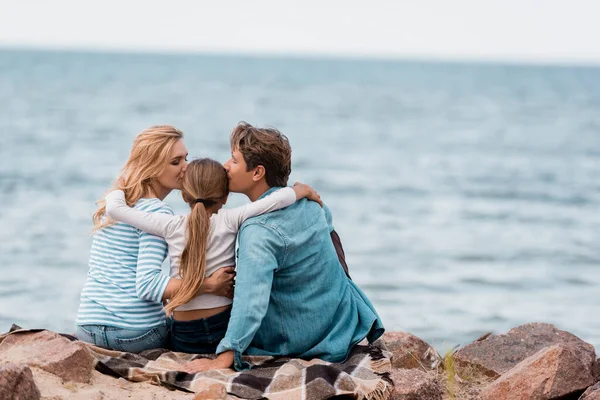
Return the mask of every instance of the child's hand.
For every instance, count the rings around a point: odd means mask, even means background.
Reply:
[[[322,208],[323,203],[318,192],[308,185],[300,182],[294,182],[293,188],[297,195],[297,199],[306,197],[309,200],[316,201]]]

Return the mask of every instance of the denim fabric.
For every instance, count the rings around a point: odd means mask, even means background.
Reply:
[[[137,353],[146,350],[166,347],[166,340],[168,337],[168,329],[167,324],[143,330],[121,328],[101,325],[77,325],[76,336],[81,340],[100,347],[126,352]]]
[[[340,362],[346,359],[353,346],[366,337],[371,342],[383,334],[384,328],[372,304],[364,294],[346,275],[340,263],[330,236],[332,230],[331,215],[327,207],[321,208],[317,203],[303,199],[284,209],[248,219],[241,227],[238,237],[239,242],[235,294],[230,322],[226,335],[217,348],[218,354],[228,350],[234,350],[234,367],[240,371],[248,366],[241,361],[242,353],[253,355],[284,355],[308,359],[317,358],[333,362]],[[263,197],[276,189],[272,187]]]
[[[225,335],[230,317],[231,309],[229,309],[211,317],[189,321],[178,321],[171,318],[169,319],[171,338],[171,348],[175,351],[196,354],[214,354],[217,346]]]

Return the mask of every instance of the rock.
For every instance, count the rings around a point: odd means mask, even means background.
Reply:
[[[0,394],[3,400],[39,400],[41,395],[34,380],[32,372],[28,366],[24,365],[17,365],[12,363],[8,363],[0,366]]]
[[[598,358],[595,363],[594,368],[595,378],[596,382],[600,381],[600,358]]]
[[[395,386],[391,398],[393,400],[442,400],[443,388],[433,372],[428,373],[421,370],[413,369],[392,369],[391,374],[391,378]]]
[[[580,398],[579,400],[600,400],[600,382],[593,385],[595,386],[590,386],[583,394]]]
[[[91,376],[94,360],[85,345],[79,341],[70,341],[53,332],[47,331],[42,331],[35,333],[19,333],[8,335],[0,344],[0,361],[17,362],[34,366],[58,376],[67,381],[87,383]]]
[[[419,338],[409,333],[403,332],[385,332],[383,338],[389,351],[393,353],[391,360],[393,368],[406,369],[431,369],[437,361],[436,352],[425,342]]]
[[[457,351],[454,355],[456,368],[464,375],[475,375],[480,374],[495,378],[512,368],[525,359],[535,354],[543,348],[558,344],[568,347],[571,351],[583,364],[587,374],[594,374],[595,352],[594,347],[572,334],[558,329],[551,324],[539,323],[530,323],[512,329],[504,335],[492,335],[484,340],[470,344]]]
[[[495,400],[499,399],[508,400],[526,400],[530,399],[543,400],[561,398],[565,396],[583,392],[594,380],[592,372],[586,364],[572,352],[569,347],[562,345],[554,345],[541,350],[532,356],[524,360],[516,366],[505,373],[481,392],[481,400]]]
[[[201,388],[197,393],[193,400],[205,400],[220,399],[224,399],[228,396],[224,384],[207,384],[206,386]]]

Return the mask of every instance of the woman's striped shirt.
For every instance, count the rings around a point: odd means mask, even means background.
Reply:
[[[144,232],[124,223],[117,223],[99,230],[94,234],[90,254],[87,280],[82,290],[79,310],[76,321],[77,325],[102,325],[122,328],[137,329],[149,328],[165,324],[165,315],[163,311],[162,298],[170,277],[162,273],[161,266],[167,254],[167,246],[164,239]],[[173,211],[159,199],[140,199],[133,208],[145,211],[173,215]]]

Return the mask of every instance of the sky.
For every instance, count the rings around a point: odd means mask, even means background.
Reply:
[[[105,0],[99,3],[76,0],[0,0],[0,46],[45,48],[137,51],[287,54],[391,58],[493,60],[548,63],[586,63],[600,64],[600,0],[372,0],[366,1],[344,0],[225,0],[219,1],[189,0]]]

